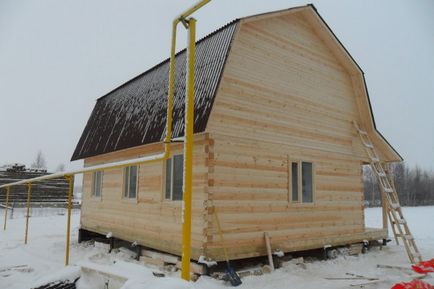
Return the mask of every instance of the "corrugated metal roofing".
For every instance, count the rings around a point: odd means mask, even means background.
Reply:
[[[162,141],[165,134],[169,66],[169,58],[154,67],[98,99],[96,104],[73,154],[71,161],[150,143]],[[194,132],[199,133],[205,130],[224,65],[238,20],[235,20],[197,42],[196,53],[195,98],[195,113]],[[184,130],[184,110],[186,66],[186,53],[185,49],[176,55],[174,108],[173,113],[173,138],[183,136]]]

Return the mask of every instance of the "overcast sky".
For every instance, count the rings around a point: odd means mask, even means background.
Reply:
[[[40,149],[45,154],[51,171],[63,162],[69,168],[79,168],[82,162],[68,162],[97,98],[169,56],[171,20],[196,1],[173,0],[20,0],[0,0],[0,164],[19,162],[30,165]],[[322,16],[364,70],[378,129],[411,165],[419,165],[425,168],[434,168],[434,0],[404,1],[381,1],[377,0],[349,1],[318,0],[313,2]],[[278,0],[214,0],[195,15],[198,21],[198,36],[202,37],[235,18],[307,4],[302,1]],[[185,36],[179,36],[180,43],[184,46]]]

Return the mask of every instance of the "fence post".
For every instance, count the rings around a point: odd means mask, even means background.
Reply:
[[[65,266],[68,266],[69,264],[70,243],[70,231],[71,215],[72,201],[73,187],[73,183],[74,181],[73,176],[69,175],[64,177],[69,181],[68,199],[67,216],[67,223],[66,242],[65,261]]]
[[[14,214],[15,202],[14,200],[12,203],[11,211],[9,219],[13,219],[14,217],[13,212]]]
[[[28,185],[27,201],[26,220],[25,237],[25,242],[23,243],[27,244],[28,236],[29,216],[30,218],[30,201],[31,197],[32,185],[31,183],[26,184]]]
[[[9,201],[10,187],[7,187],[6,190],[6,204],[5,209],[4,226],[4,230],[6,230],[7,224],[7,217]]]

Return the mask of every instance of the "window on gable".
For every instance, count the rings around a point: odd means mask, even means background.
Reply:
[[[302,162],[290,162],[289,171],[290,176],[291,184],[289,188],[290,192],[291,201],[295,203],[313,203],[314,189],[314,174],[313,163],[301,161]]]
[[[91,195],[94,197],[101,197],[102,189],[102,184],[103,172],[101,171],[97,171],[92,173],[92,182]]]
[[[138,177],[138,166],[130,166],[125,168],[124,169],[124,179],[123,196],[124,198],[133,199],[137,197]]]
[[[183,159],[184,161],[183,155],[175,155],[171,158],[166,160],[165,177],[165,199],[177,201],[183,199]]]

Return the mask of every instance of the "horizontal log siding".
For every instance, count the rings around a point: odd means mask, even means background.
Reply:
[[[301,14],[269,18],[264,20],[241,23],[240,31],[235,37],[207,129],[213,142],[209,171],[209,203],[207,255],[222,261],[224,244],[220,241],[212,210],[213,205],[218,212],[227,248],[232,259],[266,254],[263,233],[270,232],[272,247],[288,251],[321,247],[329,242],[336,244],[373,237],[373,232],[366,232],[364,226],[361,163],[365,157],[352,124],[352,120],[360,120],[351,79],[343,67],[312,29]],[[312,161],[315,165],[315,191],[313,204],[288,204],[288,155],[290,160],[301,160]]]
[[[83,200],[81,218],[81,226],[85,229],[105,234],[111,231],[114,237],[130,241],[136,241],[142,245],[178,255],[181,254],[182,227],[181,220],[181,202],[164,200],[163,183],[163,162],[139,165],[139,183],[137,200],[122,199],[122,169],[107,170],[103,176],[102,198],[92,198],[90,189],[92,180],[92,174],[85,174],[83,181]],[[208,170],[207,166],[208,160],[208,138],[206,134],[195,135],[193,170],[192,249],[192,258],[196,259],[203,254],[203,249],[206,238],[205,231],[207,227],[206,211]],[[94,157],[85,160],[85,166],[118,161],[161,152],[162,144],[152,144]],[[176,144],[172,146],[172,154],[183,153],[182,144]]]

